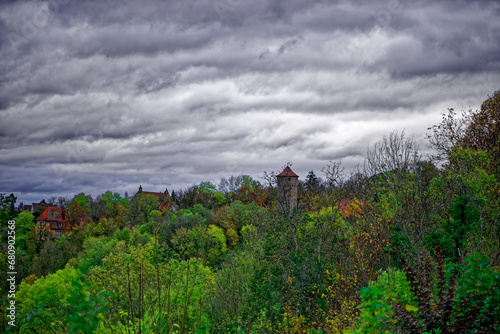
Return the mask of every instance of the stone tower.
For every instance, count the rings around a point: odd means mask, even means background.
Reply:
[[[279,213],[283,214],[288,216],[297,206],[298,196],[298,176],[287,166],[277,177],[278,193],[277,200],[278,198],[277,208]]]

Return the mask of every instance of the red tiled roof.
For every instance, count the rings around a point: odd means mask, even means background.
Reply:
[[[298,177],[298,175],[293,172],[290,168],[290,167],[287,166],[279,175],[276,176],[281,177]]]
[[[38,218],[35,219],[38,221],[62,221],[64,220],[62,214],[62,209],[58,207],[47,207],[43,212]]]
[[[47,207],[44,211],[35,221],[45,221],[49,225],[52,230],[61,230],[70,229],[71,227],[69,223],[65,218],[63,214],[63,210],[58,207]]]

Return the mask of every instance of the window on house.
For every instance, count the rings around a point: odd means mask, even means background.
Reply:
[[[44,221],[40,221],[39,224],[41,226],[45,226],[46,222]]]
[[[62,233],[62,231],[60,230],[55,230],[55,237],[57,238],[61,237]]]

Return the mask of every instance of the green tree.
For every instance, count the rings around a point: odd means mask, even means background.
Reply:
[[[16,213],[15,208],[15,202],[16,204],[17,197],[15,197],[13,193],[7,196],[6,195],[5,193],[0,193],[0,222],[2,222],[3,226],[7,225],[8,220],[9,220],[15,217]]]
[[[145,224],[149,222],[148,217],[151,211],[159,209],[160,203],[158,197],[150,194],[138,193],[134,197],[130,202],[129,212],[129,216],[132,222],[136,225],[140,225]]]
[[[317,177],[313,170],[311,170],[312,171],[309,171],[307,177],[306,175],[306,180],[305,187],[307,191],[311,192],[315,192],[317,191],[319,187],[321,182],[320,178]]]
[[[18,293],[16,295],[19,308],[18,319],[19,329],[19,333],[63,333],[68,332],[68,325],[65,320],[72,312],[72,307],[68,304],[67,299],[73,292],[74,288],[72,282],[77,278],[78,274],[77,270],[73,268],[66,268],[51,275],[38,279],[31,285],[24,282],[20,285]]]
[[[259,268],[259,258],[254,252],[246,250],[235,250],[221,266],[221,269],[214,273],[214,283],[211,287],[209,297],[207,301],[214,332],[229,332],[234,328],[252,328],[246,316],[252,313],[251,304],[253,296],[251,285],[255,270]]]
[[[468,148],[456,148],[451,154],[447,167],[442,171],[440,176],[433,179],[428,190],[428,194],[437,210],[431,211],[434,219],[434,225],[441,226],[430,231],[426,237],[426,244],[431,253],[436,245],[440,246],[445,257],[457,260],[465,251],[482,252],[494,257],[500,244],[498,236],[498,200],[495,194],[498,184],[494,175],[489,172],[489,160],[487,152]]]
[[[224,203],[226,202],[226,197],[222,193],[218,192],[215,186],[210,182],[201,182],[196,191],[197,195],[195,200],[197,204],[201,204],[211,209],[216,207],[220,207]]]
[[[67,316],[65,320],[68,324],[69,332],[74,333],[94,333],[98,327],[102,327],[102,323],[104,319],[104,315],[107,311],[107,305],[103,299],[107,294],[103,292],[93,293],[90,292],[90,285],[84,281],[85,277],[83,275],[79,275],[76,279],[72,281],[73,290],[67,301],[72,310],[71,315]]]
[[[86,211],[88,211],[93,201],[92,196],[88,195],[83,194],[85,193],[81,193],[77,195],[72,199],[75,201]]]
[[[127,247],[124,243],[118,243],[114,252],[104,258],[101,266],[93,268],[89,273],[88,278],[91,292],[105,291],[109,293],[102,299],[108,306],[108,310],[105,320],[105,327],[109,330],[116,332],[131,332],[172,333],[175,329],[184,333],[191,332],[209,323],[207,315],[202,306],[206,301],[208,292],[213,279],[211,271],[198,260],[194,259],[183,261],[170,260],[162,263],[155,262],[155,248],[152,243],[136,246]]]
[[[34,255],[33,262],[28,273],[32,273],[39,277],[54,273],[58,270],[64,268],[68,261],[78,255],[78,250],[77,245],[63,235],[59,238],[54,240],[52,238],[45,241],[39,253]]]
[[[16,224],[16,247],[19,249],[27,250],[27,245],[26,243],[31,231],[35,228],[34,217],[29,211],[23,211],[15,218]]]
[[[476,150],[481,150],[487,152],[491,163],[492,171],[497,177],[500,176],[500,94],[500,90],[498,90],[490,97],[482,103],[480,110],[474,112],[471,116],[464,134],[460,141],[460,145]]]

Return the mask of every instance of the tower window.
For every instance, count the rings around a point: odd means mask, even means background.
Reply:
[[[288,181],[291,181],[291,177],[288,177]]]

